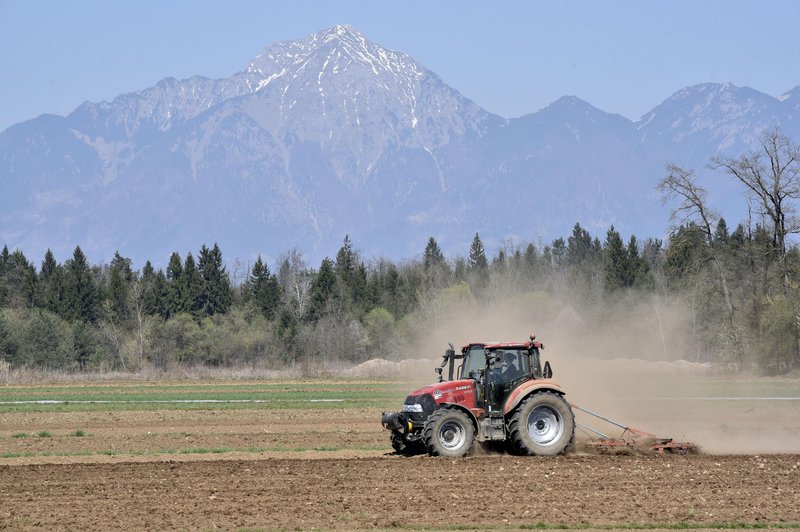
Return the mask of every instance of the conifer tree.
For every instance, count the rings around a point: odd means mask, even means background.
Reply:
[[[343,244],[337,253],[335,268],[336,273],[345,283],[355,270],[356,266],[357,258],[355,251],[353,250],[351,241],[348,234],[344,239]]]
[[[530,282],[535,280],[539,275],[541,268],[541,257],[536,247],[531,243],[529,243],[526,248],[523,254],[523,269],[524,275],[528,280]]]
[[[550,251],[551,255],[551,263],[553,267],[561,268],[565,264],[566,260],[567,251],[566,244],[564,239],[560,237],[553,241]]]
[[[450,274],[450,270],[443,253],[435,239],[430,237],[425,248],[423,256],[423,268],[425,276],[425,281],[428,288],[441,288],[446,284]]]
[[[3,275],[10,256],[10,253],[7,245],[4,245],[2,250],[0,253],[0,276]]]
[[[180,311],[190,313],[195,316],[200,316],[202,309],[203,280],[200,272],[197,267],[195,260],[191,252],[189,252],[186,257],[183,268],[182,283],[182,299],[180,303]]]
[[[37,306],[45,309],[55,314],[62,314],[62,309],[65,297],[64,272],[64,268],[57,263],[50,249],[47,249],[39,274]]]
[[[581,227],[579,223],[576,223],[570,236],[567,241],[566,256],[566,262],[573,266],[583,264],[594,259],[596,255],[600,253],[600,249],[595,249],[594,243],[588,231]]]
[[[358,314],[367,306],[367,277],[366,268],[359,258],[358,254],[353,248],[349,235],[346,235],[342,246],[337,253],[336,261],[333,266],[335,274],[338,280],[336,287],[336,297],[339,301]]]
[[[311,321],[316,321],[320,319],[326,311],[336,292],[336,283],[337,279],[333,263],[330,259],[326,258],[322,261],[319,271],[314,278],[310,290],[309,302],[307,314],[307,319]]]
[[[259,254],[250,274],[248,284],[249,294],[256,305],[261,311],[266,318],[271,320],[275,317],[280,304],[280,287],[276,276],[270,273],[268,266],[264,263]]]
[[[10,255],[7,245],[4,245],[2,250],[0,253],[0,307],[7,305],[8,295],[8,286],[6,280],[6,273]]]
[[[488,286],[489,276],[488,261],[485,254],[484,246],[477,231],[471,245],[467,265],[470,276],[475,287],[479,290]]]
[[[638,248],[638,243],[635,235],[631,235],[626,251],[625,257],[626,261],[625,266],[625,287],[631,287],[636,286],[643,287],[650,284],[648,280],[650,272],[649,264],[640,254]]]
[[[164,319],[169,318],[169,311],[167,305],[169,294],[169,288],[164,270],[158,270],[155,275],[155,281],[153,285],[151,294],[146,301],[147,308],[150,315],[159,316]]]
[[[470,249],[468,263],[468,267],[473,271],[477,271],[486,270],[488,267],[488,262],[485,253],[484,246],[480,238],[478,233],[476,233],[473,239]]]
[[[215,243],[211,250],[204,245],[200,249],[198,268],[201,279],[201,289],[198,300],[198,306],[201,313],[207,316],[227,312],[233,300],[233,293],[227,273],[223,264],[222,256],[219,246]]]
[[[4,360],[9,363],[14,364],[17,362],[17,358],[19,347],[19,345],[14,333],[12,330],[11,325],[2,312],[0,312],[0,360]]]
[[[150,316],[161,315],[163,302],[161,301],[156,288],[156,273],[149,259],[142,269],[140,281],[142,293],[141,296],[143,313]]]
[[[426,246],[423,257],[423,264],[426,271],[437,268],[440,268],[446,265],[445,257],[434,237],[430,237]]]
[[[606,290],[613,291],[628,286],[627,253],[622,239],[619,232],[615,231],[613,224],[608,231],[604,247],[605,281]]]
[[[131,315],[129,301],[129,296],[130,286],[134,279],[131,263],[130,259],[122,257],[117,250],[115,253],[110,265],[110,275],[108,291],[108,296],[113,317],[117,322],[123,322],[128,320]]]
[[[173,252],[170,257],[166,271],[167,291],[167,295],[165,309],[167,318],[171,317],[181,312],[185,311],[184,305],[185,297],[185,282],[183,272],[183,263],[181,257],[177,252]]]
[[[3,252],[0,256],[0,262],[2,262],[2,274],[0,274],[0,307],[5,306],[20,308],[26,307],[31,309],[35,304],[38,279],[34,265],[29,262],[21,250],[17,249],[9,255],[5,247]]]
[[[100,309],[100,294],[85,255],[78,245],[74,251],[72,259],[68,260],[65,265],[65,286],[63,311],[65,318],[90,323],[95,323],[99,317]]]

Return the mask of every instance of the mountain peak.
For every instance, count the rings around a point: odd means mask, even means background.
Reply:
[[[377,76],[385,73],[392,76],[405,75],[415,79],[422,78],[424,69],[404,53],[389,50],[370,40],[361,32],[351,25],[342,23],[309,35],[306,39],[277,42],[267,47],[251,61],[244,71],[258,91],[273,79],[289,74],[293,76],[299,72],[307,70],[313,66],[318,72],[328,68],[333,72],[340,72],[346,65],[361,64]]]
[[[352,25],[348,24],[338,24],[314,34],[312,35],[317,36],[325,41],[336,39],[352,39],[365,41],[366,39],[365,35]]]
[[[567,95],[561,97],[535,114],[567,116],[605,116],[609,114],[594,106],[588,102],[574,95]]]
[[[574,95],[566,95],[561,97],[546,107],[547,108],[556,108],[571,107],[589,110],[598,110],[586,101]]]

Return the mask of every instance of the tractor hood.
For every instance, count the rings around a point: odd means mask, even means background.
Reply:
[[[463,380],[448,381],[437,383],[420,388],[410,393],[405,402],[407,404],[419,403],[421,398],[426,396],[432,397],[435,404],[439,405],[443,403],[457,403],[469,407],[474,406],[475,396],[475,381],[471,379],[461,379]]]
[[[425,386],[413,391],[408,395],[413,396],[417,396],[426,394],[434,396],[446,394],[467,389],[471,389],[474,385],[474,381],[471,379],[464,379],[462,380],[448,381]]]

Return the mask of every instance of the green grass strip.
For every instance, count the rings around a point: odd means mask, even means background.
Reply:
[[[151,395],[190,394],[208,394],[212,395],[231,394],[277,393],[282,394],[295,392],[316,393],[341,393],[348,394],[354,392],[394,392],[401,393],[410,389],[411,384],[395,383],[305,383],[230,384],[208,384],[142,385],[132,385],[124,383],[117,385],[89,385],[77,384],[73,386],[9,386],[4,388],[1,396],[12,398],[30,396],[49,396],[62,394],[75,395],[105,394],[112,395],[141,394]]]
[[[192,385],[68,386],[4,388],[0,394],[0,413],[35,413],[66,412],[168,410],[190,411],[195,410],[230,410],[253,409],[279,410],[292,409],[358,408],[385,409],[400,405],[409,387],[401,384],[366,383],[282,383],[276,384]]]

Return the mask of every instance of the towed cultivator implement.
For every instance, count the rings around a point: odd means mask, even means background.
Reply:
[[[590,434],[590,441],[586,444],[600,451],[623,450],[651,450],[663,455],[665,452],[681,454],[695,453],[697,449],[694,444],[687,442],[678,442],[670,438],[659,437],[651,433],[624,425],[594,412],[570,403],[571,408],[605,422],[610,425],[622,429],[622,433],[617,437],[610,436],[592,427],[576,422],[576,426]]]

